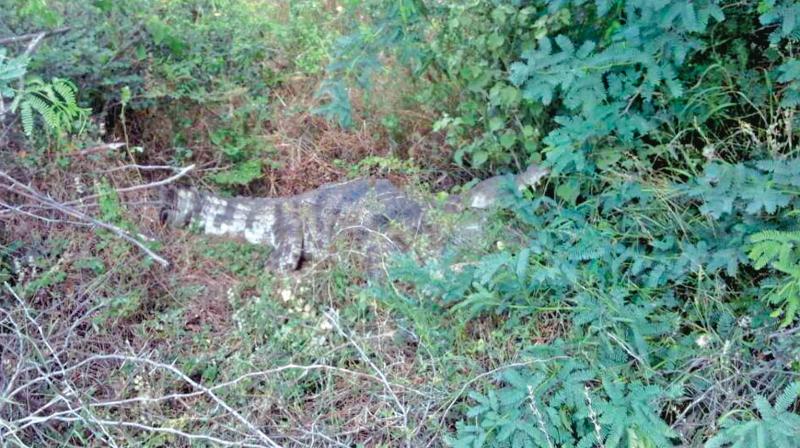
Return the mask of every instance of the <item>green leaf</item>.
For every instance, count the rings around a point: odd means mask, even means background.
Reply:
[[[580,186],[577,180],[572,179],[561,183],[556,189],[556,195],[568,203],[574,205],[577,199],[580,194]]]
[[[500,136],[500,142],[501,146],[505,149],[509,149],[513,147],[517,141],[516,133],[510,132],[506,132]]]
[[[525,248],[517,255],[516,272],[517,276],[521,281],[525,279],[530,262],[531,251],[530,248]]]
[[[488,152],[481,150],[479,150],[472,153],[471,157],[472,165],[477,168],[481,167],[488,159]]]
[[[259,160],[249,160],[235,166],[231,169],[215,174],[211,177],[212,181],[219,184],[226,185],[246,185],[262,176],[262,162]]]
[[[505,127],[505,120],[503,117],[497,116],[496,117],[492,117],[489,122],[489,130],[493,132],[499,131]]]

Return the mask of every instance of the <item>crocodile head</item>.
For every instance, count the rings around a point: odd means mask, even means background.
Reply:
[[[517,175],[515,180],[519,188],[523,188],[529,186],[535,186],[545,177],[551,173],[549,169],[541,167],[535,164],[531,164],[525,171]]]
[[[173,186],[167,186],[161,188],[159,192],[160,203],[159,217],[162,225],[167,225],[177,227],[185,226],[189,224],[195,211],[196,205],[200,199],[199,193],[193,190],[181,188],[177,188]]]

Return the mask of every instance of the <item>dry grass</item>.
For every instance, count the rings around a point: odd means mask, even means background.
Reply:
[[[320,104],[314,96],[320,79],[301,76],[290,77],[272,92],[270,118],[264,122],[250,122],[246,126],[252,130],[260,129],[259,144],[265,149],[263,178],[252,183],[240,191],[252,195],[279,196],[295,194],[350,177],[355,173],[345,167],[354,167],[367,158],[380,157],[414,161],[417,173],[378,170],[369,167],[355,174],[384,176],[399,184],[425,181],[434,191],[445,190],[463,182],[467,176],[452,165],[451,151],[444,142],[444,134],[431,132],[435,114],[419,110],[419,105],[407,104],[407,95],[413,87],[409,82],[399,83],[395,80],[404,74],[388,73],[377,79],[377,87],[368,99],[358,91],[352,91],[356,125],[349,129],[344,129],[311,112]],[[231,114],[248,100],[244,92],[232,91],[215,107],[181,103],[171,106],[170,110],[144,110],[129,113],[127,131],[130,139],[146,149],[139,163],[166,164],[175,157],[175,135],[180,133],[186,141],[184,145],[192,150],[192,162],[198,165],[194,181],[202,181],[202,175],[228,167],[219,150],[209,140],[209,133],[230,121]],[[381,118],[395,115],[403,135],[393,135],[381,122]],[[193,117],[188,127],[179,128],[171,117],[175,115]],[[112,133],[118,140],[125,134],[118,121]]]
[[[139,191],[121,197],[129,210],[124,216],[139,232],[161,241],[160,254],[172,262],[172,269],[142,265],[142,255],[133,248],[106,240],[88,229],[60,222],[46,222],[16,215],[4,215],[5,241],[22,241],[25,248],[41,245],[44,253],[35,255],[41,267],[14,274],[18,284],[4,291],[2,325],[3,386],[24,387],[15,394],[13,389],[2,396],[3,443],[49,445],[53,433],[63,433],[79,422],[84,428],[65,442],[85,446],[125,446],[133,440],[145,441],[162,436],[170,446],[188,446],[188,440],[206,440],[214,444],[270,446],[269,439],[282,446],[349,445],[359,440],[367,446],[409,440],[409,418],[432,407],[404,411],[405,421],[386,400],[385,382],[391,381],[403,403],[429,402],[427,393],[411,393],[404,384],[425,384],[425,369],[414,365],[414,354],[388,336],[366,337],[363,350],[373,357],[383,380],[333,334],[314,356],[295,355],[303,364],[274,364],[278,360],[266,358],[249,365],[239,363],[256,353],[236,352],[242,345],[234,331],[230,291],[250,288],[253,280],[228,273],[222,261],[207,258],[198,248],[204,246],[200,237],[161,229],[151,203],[152,193]],[[74,159],[70,175],[61,170],[34,171],[26,181],[60,201],[69,202],[92,192],[92,180],[108,177],[117,189],[156,178],[152,173],[126,169],[104,177],[103,172],[127,163],[121,157],[101,155]],[[221,391],[233,412],[215,409],[215,399],[203,389],[198,373],[172,366],[173,359],[220,359],[222,365],[263,379],[244,387]],[[108,314],[115,296],[135,290],[140,299],[130,310]],[[19,288],[40,281],[52,271],[66,274],[64,278],[23,293]],[[99,258],[107,268],[101,275],[81,266],[82,259]],[[158,320],[177,309],[180,317],[169,322],[179,328],[158,328]],[[371,331],[389,335],[391,320],[382,319]],[[277,369],[291,373],[285,380],[263,372]],[[80,207],[96,216],[98,211],[93,200]],[[56,212],[40,211],[46,219],[61,220]],[[51,247],[59,241],[67,243],[55,253]],[[234,354],[235,362],[225,363],[225,354]],[[46,353],[46,346],[62,347],[54,353]],[[222,373],[217,381],[236,380]],[[24,259],[24,248],[11,256]],[[331,303],[330,299],[316,302],[315,307]],[[288,320],[286,315],[262,318]],[[196,292],[187,298],[186,289]],[[281,391],[294,391],[287,397]]]
[[[267,170],[264,188],[269,195],[287,195],[300,193],[320,186],[325,183],[346,179],[347,173],[343,166],[353,166],[365,158],[371,156],[388,156],[390,153],[385,134],[373,124],[362,123],[356,127],[346,130],[311,113],[316,104],[313,95],[316,84],[309,80],[299,79],[275,93],[281,105],[280,111],[276,112],[268,124],[265,140],[276,149],[276,160],[279,166]]]
[[[56,433],[67,446],[128,446],[136,442],[160,446],[190,446],[192,440],[222,446],[439,446],[442,432],[451,427],[450,413],[463,397],[463,388],[444,382],[446,361],[436,359],[422,340],[361,291],[363,280],[347,271],[348,257],[332,257],[291,280],[274,279],[260,268],[258,257],[250,259],[223,242],[161,227],[153,204],[156,199],[154,191],[138,190],[120,195],[125,223],[139,233],[158,242],[156,252],[171,262],[169,270],[148,262],[138,249],[89,227],[70,224],[58,212],[27,207],[49,221],[13,213],[0,214],[3,244],[18,240],[22,247],[7,254],[6,263],[26,259],[30,248],[42,248],[32,256],[39,267],[22,266],[0,290],[0,446],[48,446]],[[264,131],[258,137],[271,150],[263,178],[238,192],[269,196],[294,194],[355,175],[384,175],[399,184],[423,182],[440,191],[462,181],[450,165],[450,155],[440,135],[430,131],[433,116],[407,108],[395,75],[384,76],[373,98],[354,97],[358,125],[345,131],[308,112],[315,106],[316,78],[291,77],[272,93],[275,109],[267,122],[248,125]],[[39,166],[10,170],[14,176],[58,201],[70,203],[95,218],[100,215],[96,199],[79,200],[95,191],[94,183],[104,179],[117,189],[164,179],[170,172],[135,169],[131,163],[161,165],[175,163],[175,135],[181,132],[198,168],[181,180],[208,189],[205,176],[227,166],[208,136],[245,99],[240,91],[232,93],[215,108],[182,103],[163,109],[128,111],[125,130],[131,143],[144,148],[144,153],[78,148],[70,154],[47,152],[39,156]],[[347,170],[370,156],[416,161],[416,173],[370,167],[356,173]],[[406,135],[392,135],[379,119],[395,112]],[[288,284],[307,309],[281,300],[281,284]],[[121,141],[124,132],[117,120],[107,139]],[[192,117],[189,127],[178,128],[172,113]],[[502,368],[496,359],[481,359],[487,370]],[[13,195],[7,199],[16,205],[33,205]],[[59,168],[56,161],[65,156],[70,168]],[[90,260],[99,260],[103,269],[93,270]],[[1,151],[0,160],[16,159],[6,151]],[[231,260],[247,268],[232,271]],[[380,95],[382,82],[392,94]],[[517,352],[509,346],[508,360]]]

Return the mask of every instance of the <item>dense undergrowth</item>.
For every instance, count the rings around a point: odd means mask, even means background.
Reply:
[[[800,446],[800,339],[800,172],[797,106],[800,101],[800,7],[791,1],[422,1],[272,2],[248,0],[89,2],[83,5],[47,0],[1,0],[0,36],[53,30],[27,58],[28,40],[0,47],[1,170],[124,230],[158,237],[148,245],[174,262],[167,272],[110,232],[71,226],[62,215],[30,205],[18,189],[3,189],[0,340],[0,441],[13,446],[212,446],[218,445],[539,447]],[[519,170],[532,161],[552,169],[542,190],[525,193],[493,218],[502,230],[469,260],[455,254],[434,260],[396,259],[387,282],[367,283],[344,258],[317,265],[296,284],[263,272],[264,249],[160,230],[144,190],[116,190],[165,177],[140,165],[198,165],[191,182],[230,193],[269,194],[296,192],[335,179],[373,173],[438,191],[478,175]],[[123,148],[101,146],[110,139],[126,143]]]

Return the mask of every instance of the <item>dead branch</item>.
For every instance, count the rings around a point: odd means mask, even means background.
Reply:
[[[41,193],[17,180],[3,171],[0,171],[0,177],[11,183],[14,188],[5,186],[5,188],[15,192],[29,199],[44,205],[51,209],[55,210],[77,219],[105,229],[113,233],[124,240],[136,246],[158,263],[165,267],[171,265],[168,261],[158,255],[141,242],[132,236],[126,231],[118,227],[99,220],[80,211],[69,205],[62,204]]]
[[[86,226],[87,224],[83,222],[67,220],[63,220],[50,218],[32,213],[24,210],[20,207],[14,206],[5,202],[0,201],[0,207],[3,207],[7,209],[7,212],[21,214],[42,221],[49,224],[56,224],[61,223],[74,225],[81,226]]]
[[[155,169],[166,169],[177,170],[178,172],[167,178],[158,181],[140,185],[136,185],[129,187],[117,188],[113,190],[117,193],[129,193],[132,191],[146,190],[150,188],[155,188],[170,184],[185,176],[196,167],[194,164],[179,169],[174,167],[142,165],[127,165],[107,171],[111,172],[130,168],[154,170]],[[81,204],[91,199],[96,199],[104,195],[103,194],[95,193],[71,201],[65,202],[61,205],[74,205]]]
[[[361,357],[364,362],[371,367],[384,386],[390,397],[397,407],[396,411],[402,419],[403,429],[408,429],[408,411],[394,391],[391,384],[385,375],[372,361],[367,355],[363,348],[354,340],[352,336],[345,331],[340,324],[338,313],[332,309],[325,312],[324,316],[340,335],[346,339],[354,347]],[[406,438],[407,446],[410,446],[410,440]]]
[[[39,38],[39,36],[45,37],[59,34],[63,34],[71,29],[70,27],[64,27],[49,31],[44,31],[2,38],[0,38],[0,45],[5,45],[18,43],[25,42],[30,40]]]
[[[6,334],[20,342],[20,348],[10,359],[17,358],[18,363],[13,372],[12,380],[0,392],[0,411],[4,405],[25,412],[15,418],[13,411],[5,415],[0,414],[0,445],[5,446],[5,442],[15,441],[16,446],[28,446],[20,439],[23,432],[40,427],[64,422],[68,423],[79,422],[94,427],[107,438],[103,441],[113,447],[117,447],[108,428],[129,428],[152,433],[164,433],[190,440],[202,440],[219,446],[276,447],[281,446],[262,435],[253,424],[242,420],[241,415],[212,393],[205,393],[230,415],[244,424],[261,443],[229,440],[212,435],[187,432],[167,424],[160,426],[122,420],[112,420],[99,417],[92,411],[92,398],[87,399],[65,373],[73,371],[79,366],[110,361],[142,365],[168,372],[193,385],[193,380],[170,364],[159,363],[140,356],[96,355],[75,365],[65,366],[62,362],[61,353],[53,350],[54,341],[49,340],[54,334],[44,331],[43,324],[29,311],[27,303],[5,282],[2,286],[17,300],[18,306],[7,310],[0,307],[0,327],[11,332]],[[25,411],[25,399],[14,399],[15,395],[39,383],[45,383],[48,391],[53,391],[48,400],[35,402],[27,400],[27,404],[34,404],[34,409]],[[12,390],[18,376],[32,374],[36,376],[16,389]],[[26,358],[22,345],[35,353],[35,358]],[[36,362],[33,368],[23,367],[23,363]],[[80,318],[86,318],[94,312],[90,310]],[[16,320],[15,315],[22,315]],[[229,429],[242,435],[239,431]],[[205,386],[199,385],[203,391]]]
[[[186,167],[179,169],[177,173],[169,177],[162,180],[145,184],[137,185],[115,189],[115,193],[124,193],[163,186],[171,183],[183,177],[195,168],[195,164],[193,164]],[[94,194],[85,196],[75,200],[64,203],[64,205],[74,205],[90,199],[94,199],[104,195],[102,194]],[[125,167],[136,167],[138,170],[139,165],[131,165]],[[174,170],[177,168],[169,168]]]
[[[112,142],[108,143],[102,143],[102,144],[83,149],[71,154],[66,154],[69,156],[74,156],[81,157],[100,152],[107,151],[111,151],[116,150],[125,146],[125,143],[119,142]]]
[[[176,174],[165,179],[151,183],[114,189],[114,193],[124,193],[163,186],[172,183],[185,176],[196,167],[193,163],[192,165],[183,168],[179,168],[163,165],[127,165],[103,171],[103,173],[109,173],[127,169],[150,170],[168,170],[177,171]],[[32,204],[22,204],[15,206],[4,203],[0,203],[6,210],[0,211],[0,215],[18,213],[28,215],[32,214],[24,209],[37,210],[48,209],[52,207]],[[61,203],[62,205],[69,206],[79,205],[85,208],[92,207],[97,207],[97,203],[88,203],[87,201],[103,196],[103,194],[93,194],[87,196]],[[140,202],[138,203],[126,203],[127,206],[145,205],[147,206],[157,204],[153,202]],[[48,219],[38,215],[30,217],[48,221]],[[75,224],[75,222],[69,222]]]

